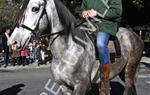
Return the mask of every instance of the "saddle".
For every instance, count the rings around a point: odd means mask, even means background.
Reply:
[[[95,47],[96,52],[95,56],[96,54],[96,59],[99,60],[98,51],[97,52],[96,41],[96,34],[95,30],[96,32],[96,27],[87,19],[85,20],[87,21],[81,24],[78,24],[79,26],[80,27],[76,26],[77,27],[82,30],[84,30],[82,32],[84,31],[89,37],[93,43]],[[109,51],[113,51],[114,52],[110,52],[110,57],[112,62],[116,61],[115,60],[115,58],[120,58],[121,56],[121,49],[120,44],[117,38],[118,37],[110,36],[109,42],[110,42],[109,46],[107,47],[109,47]],[[86,35],[80,31],[79,33],[79,31],[77,32],[78,31],[74,32],[73,33],[74,36],[78,35],[78,37],[80,38],[82,39],[84,38],[81,38]],[[73,29],[75,30],[74,27]],[[79,36],[80,35],[81,36],[81,37],[80,37]],[[79,41],[78,43],[80,43]],[[80,45],[82,45],[81,43]]]
[[[85,33],[87,33],[87,34],[91,39],[95,47],[96,53],[96,59],[99,60],[98,51],[97,52],[96,41],[96,34],[95,30],[96,32],[96,27],[92,24],[93,23],[89,21],[91,20],[86,19],[86,22],[82,23],[79,28],[83,30],[89,31]],[[108,42],[111,42],[111,47],[109,44],[109,48],[111,49],[110,51],[112,50],[112,45],[114,46],[113,49],[114,49],[112,53],[111,51],[110,54],[111,61],[114,61],[116,57],[117,58],[120,58],[121,56],[121,49],[120,44],[117,37],[112,36],[111,35],[109,40],[111,40]]]
[[[108,47],[109,47],[111,61],[114,62],[115,60],[115,58],[120,58],[121,56],[121,49],[120,44],[117,38],[118,37],[110,36],[109,43]],[[89,34],[89,36],[93,42],[93,43],[95,47],[96,53],[95,56],[96,54],[96,59],[99,60],[98,51],[97,52],[96,41],[96,32],[95,32],[91,34],[87,33]]]

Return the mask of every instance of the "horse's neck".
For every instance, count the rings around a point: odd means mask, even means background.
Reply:
[[[48,16],[48,19],[51,24],[51,30],[52,32],[50,33],[56,33],[54,32],[62,31],[63,30],[63,26],[61,22],[60,21],[56,8],[54,1],[55,0],[47,0],[46,12]]]
[[[75,23],[76,21],[75,17],[74,17],[71,13],[65,6],[61,1],[57,0],[47,0],[47,6],[46,8],[49,18],[48,18],[52,25],[51,24],[52,32],[50,33],[55,33],[63,30],[64,28],[64,31],[62,31],[66,34],[65,35],[68,35],[70,32],[70,30],[67,30],[71,28],[71,25]],[[53,55],[61,56],[61,53],[62,55],[65,51],[69,43],[69,41],[71,41],[73,40],[69,40],[68,36],[65,37],[66,36],[59,36],[59,37],[55,39],[53,44],[52,44],[51,48]],[[51,38],[52,41],[56,36],[52,37]],[[67,39],[65,38],[67,37]],[[65,29],[66,28],[68,29]],[[51,41],[50,42],[51,44]]]
[[[70,27],[71,24],[76,22],[76,18],[75,17],[69,10],[62,2],[63,1],[58,0],[54,0],[54,1],[58,15],[58,17],[59,17],[62,24],[66,27]]]
[[[63,36],[60,36],[55,39],[55,36],[54,37],[51,37],[50,42],[49,41],[50,49],[51,49],[53,55],[57,57],[60,58],[65,50],[67,45],[67,43],[65,39]],[[52,42],[54,40],[54,42]],[[55,39],[55,40],[54,39]]]

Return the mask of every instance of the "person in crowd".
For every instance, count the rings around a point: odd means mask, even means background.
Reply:
[[[35,53],[34,48],[32,42],[30,42],[28,46],[29,54],[29,62],[31,65],[34,61],[35,54],[34,51]]]
[[[39,44],[37,46],[37,54],[38,62],[38,66],[45,64],[46,64],[45,59],[45,51],[44,46],[40,41]]]
[[[110,36],[116,36],[116,34],[118,30],[118,25],[116,21],[115,20],[121,17],[122,13],[122,0],[83,0],[81,7],[82,10],[81,15],[83,19],[88,19],[95,25],[97,29],[96,38],[96,45],[98,50],[100,62],[101,64],[102,77],[101,75],[102,82],[100,83],[102,86],[103,82],[103,81],[107,81],[109,80],[109,76],[111,69],[110,65],[111,61],[110,60],[110,56],[108,48],[108,44]],[[100,88],[100,93],[103,95],[102,93],[104,93],[101,91],[107,91],[110,89],[100,86],[103,88]],[[104,89],[106,90],[101,90]]]
[[[20,50],[16,49],[18,48],[17,43],[18,42],[14,41],[11,47],[12,48],[12,52],[11,56],[12,58],[12,62],[13,66],[15,66],[17,62],[17,66],[18,65],[22,64],[19,62],[21,61],[20,56]]]
[[[28,53],[27,49],[23,49],[20,51],[21,61],[21,65],[25,66],[25,65],[29,64],[28,63],[27,59]]]
[[[8,65],[9,63],[9,41],[8,43],[9,39],[9,38],[11,31],[10,27],[9,26],[5,28],[5,31],[3,35],[2,36],[2,46],[4,58],[4,62],[5,66],[4,65],[5,69]]]
[[[36,64],[38,61],[38,54],[37,56],[38,52],[38,45],[39,47],[38,42],[39,44],[38,40],[35,40],[34,51],[35,49],[34,56],[35,54],[34,60]]]

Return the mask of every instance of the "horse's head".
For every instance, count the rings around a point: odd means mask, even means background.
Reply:
[[[38,34],[34,31],[40,31],[38,30],[46,28],[44,27],[45,25],[43,24],[47,24],[45,16],[43,13],[44,13],[45,6],[46,4],[45,0],[24,0],[24,3],[21,8],[20,13],[20,15],[19,13],[17,20],[18,18],[17,26],[19,27],[15,27],[14,30],[11,35],[10,40],[10,44],[11,44],[15,41],[17,41],[19,46],[21,47],[25,47],[28,43],[33,33]],[[42,26],[41,24],[42,22]]]
[[[19,24],[24,28],[26,28],[32,31],[34,31],[36,28],[38,24],[41,17],[42,17],[42,13],[43,13],[45,7],[45,3],[44,0],[29,0],[28,4],[26,8],[26,10],[24,10],[24,14],[23,12],[22,16],[20,20],[20,23]]]
[[[25,47],[29,41],[30,37],[31,39],[32,34],[36,34],[35,35],[40,37],[43,34],[45,34],[45,32],[51,34],[53,33],[54,34],[57,32],[61,31],[64,29],[64,25],[65,27],[69,27],[71,24],[71,23],[76,21],[75,17],[71,14],[71,13],[64,5],[60,0],[24,0],[25,3],[23,5],[20,11],[21,11],[19,15],[18,14],[17,22],[15,26],[14,30],[10,39],[11,39],[10,41],[11,45],[14,40],[17,41],[20,47]]]
[[[52,31],[54,32],[62,30],[62,27],[56,18],[58,18],[57,11],[56,13],[55,5],[53,0],[24,0],[24,4],[22,6],[19,14],[17,19],[18,19],[16,24],[17,24],[14,28],[14,30],[10,38],[10,44],[11,44],[15,41],[17,41],[19,46],[21,47],[25,47],[28,43],[32,35],[32,34],[39,35],[43,34],[43,33]],[[53,28],[53,29],[51,28],[52,26]]]

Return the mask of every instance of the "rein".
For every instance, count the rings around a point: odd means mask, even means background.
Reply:
[[[96,28],[88,18],[84,20],[81,20],[76,26],[75,24],[75,28],[81,27],[79,28],[83,30],[93,31],[91,32],[96,31]],[[58,32],[47,34],[47,33],[40,36],[36,36],[39,38],[45,37],[49,37],[57,35],[58,36],[54,37],[50,44],[51,46],[53,43],[59,36],[64,34],[63,30]],[[34,29],[34,30],[25,25],[22,25],[20,26],[30,31],[32,31],[32,32],[35,36],[38,35],[34,32],[37,27]],[[47,20],[48,20],[48,24],[50,27],[50,21],[48,19],[48,14],[46,13],[46,9],[44,9],[42,13],[40,18],[38,19],[42,19],[41,18],[44,13],[45,12]],[[83,28],[82,26],[85,22],[86,24]],[[24,4],[27,5],[27,4],[28,3]],[[45,1],[46,3],[46,0]],[[38,23],[39,25],[39,22]]]
[[[84,30],[95,31],[96,30],[95,26],[87,19],[85,20],[81,20],[76,26],[75,24],[75,28],[76,28],[80,27],[83,23],[88,22],[89,24],[89,26],[90,24],[92,28],[90,29],[86,28],[82,28],[82,27],[80,28]],[[48,36],[46,37],[50,37],[56,35],[57,35],[52,41],[50,44],[51,46],[55,40],[61,35],[64,34],[63,30],[55,33],[41,35],[40,38],[44,37]],[[49,20],[48,23],[49,24],[50,24]],[[47,16],[47,12],[46,15]],[[48,18],[49,17],[47,17],[47,18]]]

